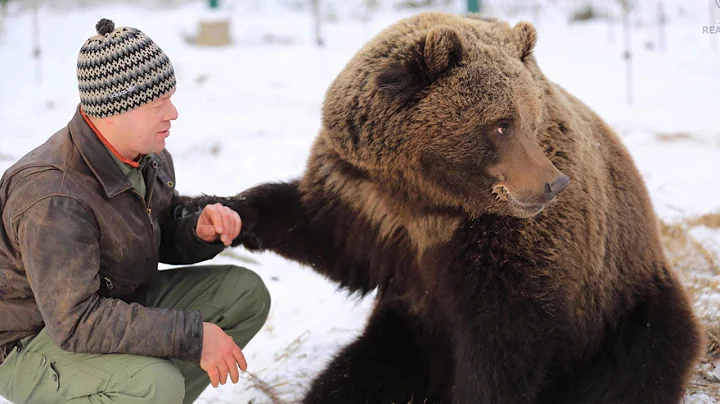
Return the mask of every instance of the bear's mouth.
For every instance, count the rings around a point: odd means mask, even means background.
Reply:
[[[547,203],[541,204],[533,203],[526,203],[518,200],[511,195],[513,194],[509,194],[509,201],[519,208],[533,215],[540,213],[547,205]],[[548,203],[553,202],[552,201],[548,202]]]
[[[539,214],[546,206],[554,201],[556,197],[554,197],[549,201],[545,203],[541,203],[525,202],[518,199],[510,192],[510,190],[503,185],[497,185],[493,187],[493,193],[498,201],[510,202],[516,210],[520,210],[524,216],[533,216]]]

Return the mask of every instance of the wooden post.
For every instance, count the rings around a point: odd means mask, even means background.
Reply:
[[[205,46],[223,46],[230,45],[232,41],[230,29],[230,21],[222,12],[220,8],[219,0],[208,0],[208,12],[206,17],[202,18],[199,24],[199,31],[194,41],[196,45]]]

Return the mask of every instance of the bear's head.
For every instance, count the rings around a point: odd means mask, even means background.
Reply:
[[[361,171],[379,185],[403,184],[405,196],[439,208],[461,209],[473,216],[490,213],[529,218],[541,211],[568,183],[569,179],[554,166],[544,154],[537,141],[537,131],[543,127],[543,91],[532,74],[540,74],[532,54],[537,35],[531,24],[523,22],[513,26],[497,20],[436,13],[423,13],[390,26],[370,41],[352,58],[327,91],[324,107],[321,136],[340,159]]]

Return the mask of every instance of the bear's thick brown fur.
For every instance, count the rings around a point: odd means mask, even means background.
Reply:
[[[377,305],[362,336],[341,351],[313,383],[304,399],[304,403],[418,403],[677,404],[701,347],[701,335],[686,294],[663,256],[655,217],[645,185],[628,152],[614,132],[584,104],[544,76],[533,54],[537,33],[529,23],[509,24],[491,19],[426,12],[390,26],[365,45],[346,66],[326,93],[321,129],[301,180],[262,185],[230,198],[208,197],[188,199],[188,209],[219,201],[239,210],[245,224],[236,242],[251,250],[268,250],[307,265],[349,289],[364,294],[377,289]]]

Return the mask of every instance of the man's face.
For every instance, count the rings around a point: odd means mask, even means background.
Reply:
[[[136,155],[141,154],[160,153],[165,147],[165,140],[169,135],[172,120],[178,119],[178,112],[171,100],[175,88],[161,97],[151,102],[121,114],[111,117],[114,126],[117,130],[124,145],[123,149],[127,150]]]

